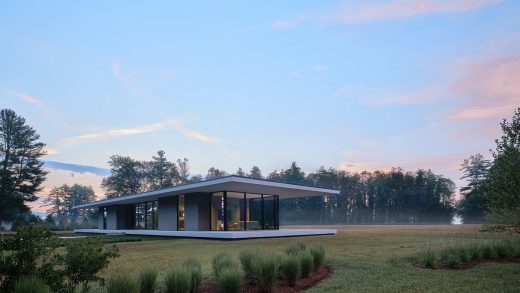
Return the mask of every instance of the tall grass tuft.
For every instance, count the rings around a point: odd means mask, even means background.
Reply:
[[[224,293],[239,293],[241,286],[241,273],[237,265],[233,266],[229,266],[222,269],[219,274],[217,281],[219,292]]]
[[[478,260],[482,258],[482,246],[478,244],[474,243],[475,244],[471,244],[468,248],[469,259],[472,260]]]
[[[418,259],[420,264],[421,264],[428,268],[434,268],[437,261],[438,255],[430,248],[425,251],[419,254],[419,258]]]
[[[277,255],[266,253],[264,253],[257,258],[253,264],[252,269],[253,277],[256,282],[258,288],[260,292],[271,292],[274,287],[276,283],[280,265],[280,259]],[[312,263],[312,257],[311,260]]]
[[[194,293],[198,292],[198,290],[202,281],[202,270],[201,266],[199,262],[193,259],[188,259],[184,264],[185,267],[188,271],[190,276],[191,282],[190,289],[189,293]]]
[[[127,272],[123,271],[110,275],[107,280],[106,285],[107,293],[137,293],[139,290],[139,286],[134,277]]]
[[[493,257],[494,256],[493,249],[490,244],[483,244],[481,250],[481,254],[483,259],[489,259]]]
[[[292,244],[285,248],[285,252],[288,254],[298,254],[306,250],[306,245],[304,242],[300,241],[296,242],[297,243]]]
[[[307,278],[313,270],[313,259],[312,255],[308,252],[302,252],[299,254],[301,269],[301,273],[302,277]]]
[[[192,282],[190,273],[187,268],[183,266],[184,267],[174,268],[170,269],[166,274],[165,279],[165,283],[166,293],[186,293],[190,292]]]
[[[40,279],[36,277],[32,276],[26,276],[19,279],[15,282],[14,287],[12,292],[15,293],[49,293],[50,291],[47,285]]]
[[[229,254],[225,253],[222,252],[213,257],[212,262],[212,266],[214,274],[217,280],[219,277],[220,272],[227,268],[234,268],[236,265],[236,263]]]
[[[256,259],[257,257],[260,253],[258,249],[254,249],[256,250],[245,250],[240,252],[239,257],[242,267],[242,268],[245,273],[247,277],[251,277],[253,274],[253,263]]]
[[[310,248],[310,252],[313,258],[313,266],[314,270],[316,270],[320,267],[324,260],[325,253],[325,249],[320,245],[316,245]]]
[[[142,269],[139,274],[139,292],[142,293],[152,293],[155,291],[156,287],[156,283],[158,272],[156,268],[147,267],[147,268]]]
[[[494,254],[498,257],[503,258],[508,256],[509,254],[509,246],[504,242],[495,242],[492,244],[492,248],[494,252]]]
[[[297,279],[298,279],[301,270],[300,265],[300,261],[297,255],[288,255],[284,257],[281,259],[280,269],[282,273],[285,277],[289,286],[294,287]]]

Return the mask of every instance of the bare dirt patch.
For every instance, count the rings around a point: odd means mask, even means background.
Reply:
[[[272,292],[275,293],[294,293],[311,288],[331,276],[333,272],[333,270],[330,266],[326,265],[322,265],[318,270],[310,274],[309,278],[299,278],[296,283],[295,287],[289,287],[285,279],[278,279],[276,286]],[[215,282],[203,283],[199,289],[199,293],[214,293],[218,292],[217,284]],[[259,292],[256,287],[252,280],[245,280],[242,285],[241,293],[257,293]]]

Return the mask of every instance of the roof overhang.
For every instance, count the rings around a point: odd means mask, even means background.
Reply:
[[[89,208],[94,208],[113,205],[129,204],[156,200],[160,198],[184,194],[189,196],[192,193],[203,193],[224,191],[274,195],[278,195],[280,199],[316,196],[332,195],[341,193],[337,190],[292,184],[290,184],[258,179],[234,176],[229,176],[221,178],[203,181],[191,184],[177,186],[170,188],[153,191],[92,202],[73,207],[74,209]]]

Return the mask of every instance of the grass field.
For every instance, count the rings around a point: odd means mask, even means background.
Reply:
[[[142,239],[146,241],[117,243],[121,256],[112,262],[104,274],[124,269],[134,272],[145,266],[154,266],[163,271],[191,257],[197,259],[203,264],[204,278],[208,281],[211,277],[210,265],[212,256],[219,252],[224,251],[236,256],[242,250],[248,247],[257,247],[261,249],[281,251],[286,245],[301,240],[309,244],[318,243],[326,248],[326,261],[336,270],[331,278],[311,289],[307,292],[383,292],[409,291],[414,292],[520,292],[520,264],[482,264],[468,270],[436,270],[422,269],[414,267],[411,260],[417,253],[430,247],[437,249],[450,244],[457,244],[480,239],[494,239],[508,237],[504,235],[478,232],[480,226],[470,225],[415,225],[413,226],[335,226],[339,235],[331,236],[321,236],[230,241],[184,239]]]

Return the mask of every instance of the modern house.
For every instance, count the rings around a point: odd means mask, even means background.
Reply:
[[[265,180],[234,176],[229,176],[215,179],[142,193],[118,197],[75,206],[76,209],[99,209],[99,220],[98,229],[77,229],[76,232],[100,233],[112,233],[204,238],[241,239],[250,238],[337,234],[335,229],[279,229],[279,200],[289,198],[336,195],[340,192],[336,190],[282,183]]]

